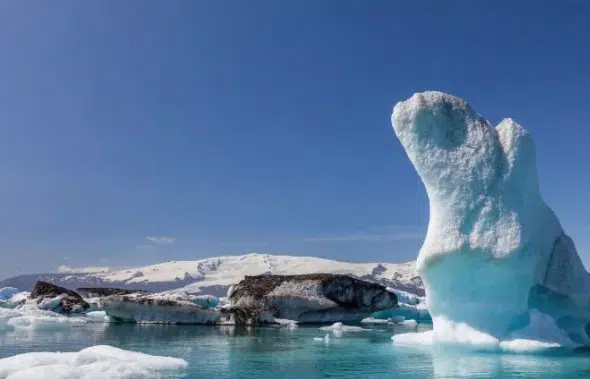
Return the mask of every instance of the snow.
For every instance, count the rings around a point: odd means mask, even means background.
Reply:
[[[239,283],[245,276],[260,275],[265,273],[294,275],[299,274],[322,273],[332,273],[351,274],[359,277],[367,276],[377,281],[385,280],[389,286],[422,292],[422,284],[416,272],[414,262],[397,264],[387,263],[350,263],[312,257],[301,257],[264,254],[248,254],[239,256],[228,256],[216,257],[193,261],[173,261],[147,266],[122,270],[110,270],[103,272],[90,273],[78,278],[80,280],[100,282],[104,287],[111,283],[115,288],[117,283],[124,283],[126,287],[135,286],[139,288],[145,284],[153,285],[159,283],[176,288],[179,292],[195,294],[214,288],[222,288],[226,290],[230,285]],[[183,284],[174,287],[174,283],[178,283],[179,278]],[[67,279],[73,281],[77,278],[73,275]],[[143,275],[136,275],[139,271]]]
[[[78,352],[55,353],[51,352],[43,352],[25,353],[0,360],[0,379],[91,379],[98,378],[121,379],[144,379],[170,377],[168,378],[178,377],[178,372],[183,370],[189,365],[186,361],[176,358],[156,356],[121,349],[109,346],[98,345],[84,349]]]
[[[344,324],[340,322],[337,322],[330,326],[319,327],[321,328],[319,329],[324,331],[345,332],[360,332],[369,331],[371,330],[367,329],[357,326],[344,325]]]
[[[556,216],[543,200],[539,192],[533,139],[528,132],[511,119],[504,120],[496,127],[476,113],[464,100],[439,92],[423,92],[395,105],[392,117],[393,128],[425,187],[430,202],[430,218],[427,234],[417,260],[417,269],[424,283],[429,311],[433,318],[433,332],[421,337],[393,337],[399,341],[422,338],[422,342],[433,339],[437,342],[497,346],[522,330],[526,330],[530,340],[549,344],[590,343],[583,327],[590,321],[590,311],[587,306],[590,292],[590,277],[584,268],[571,240],[564,232]],[[543,320],[543,325],[559,325],[568,336],[567,340],[547,341],[540,329],[530,329],[536,318]],[[520,341],[502,345],[523,347]]]
[[[65,265],[61,265],[56,268],[55,272],[58,273],[64,273],[62,274],[71,273],[98,273],[111,271],[109,267],[99,266],[92,266],[77,268],[72,267]]]

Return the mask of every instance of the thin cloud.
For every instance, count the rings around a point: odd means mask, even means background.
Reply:
[[[421,228],[408,226],[389,225],[387,226],[378,226],[372,227],[367,230],[335,235],[327,235],[310,237],[304,238],[304,242],[312,243],[317,242],[377,242],[390,241],[413,240],[419,240],[424,238],[425,233]]]
[[[176,239],[175,237],[161,236],[145,236],[146,240],[151,243],[158,245],[171,245],[175,243]]]

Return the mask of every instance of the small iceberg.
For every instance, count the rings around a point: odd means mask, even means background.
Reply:
[[[105,345],[89,347],[78,352],[61,353],[57,352],[38,352],[21,354],[0,360],[0,379],[17,378],[32,378],[75,379],[98,378],[128,378],[139,379],[160,378],[167,374],[173,374],[186,369],[188,363],[182,359],[150,355],[121,349]]]
[[[324,342],[325,344],[329,344],[330,340],[330,338],[329,334],[326,334],[323,338],[319,337],[315,337],[314,340],[314,341],[319,342]]]
[[[321,327],[320,330],[326,331],[341,332],[360,332],[369,331],[371,330],[367,329],[357,326],[344,325],[342,322],[337,322],[333,324],[334,325]]]

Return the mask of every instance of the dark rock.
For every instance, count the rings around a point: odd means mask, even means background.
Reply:
[[[37,281],[30,296],[33,299],[37,300],[37,303],[43,308],[60,313],[69,313],[83,311],[89,308],[89,304],[76,292],[44,281]],[[59,301],[54,304],[50,300],[57,298],[60,297]]]
[[[230,302],[229,312],[235,323],[244,324],[272,322],[273,318],[279,318],[288,319],[304,323],[316,323],[346,321],[359,321],[377,311],[397,307],[397,296],[387,291],[385,287],[378,284],[365,281],[347,275],[329,274],[309,274],[307,275],[272,275],[246,276],[233,290],[229,298]]]
[[[126,295],[136,293],[145,294],[149,293],[145,290],[123,289],[119,288],[103,287],[97,287],[93,288],[78,288],[76,291],[85,297],[104,297],[114,295]]]

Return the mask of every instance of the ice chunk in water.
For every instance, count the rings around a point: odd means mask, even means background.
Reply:
[[[172,378],[177,377],[178,372],[184,370],[189,364],[184,360],[175,358],[156,356],[121,349],[109,346],[94,346],[77,352],[61,353],[45,352],[25,353],[0,360],[0,379],[83,379],[98,378],[121,379],[152,379],[167,377]]]

